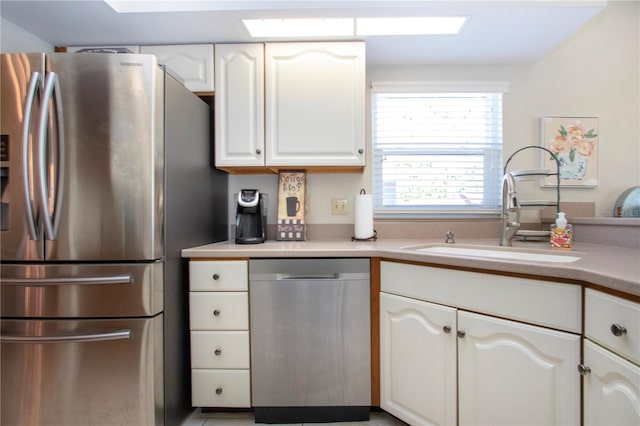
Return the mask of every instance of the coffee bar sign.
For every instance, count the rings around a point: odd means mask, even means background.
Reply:
[[[278,203],[277,230],[276,239],[286,241],[301,241],[306,240],[305,205],[306,183],[306,176],[304,172],[298,171],[280,171],[278,181]]]

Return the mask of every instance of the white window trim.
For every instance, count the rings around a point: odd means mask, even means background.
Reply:
[[[510,82],[506,81],[447,81],[409,82],[396,81],[392,82],[370,82],[371,93],[417,93],[422,92],[437,93],[509,93],[510,86]]]

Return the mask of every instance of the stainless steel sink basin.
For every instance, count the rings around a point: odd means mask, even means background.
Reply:
[[[575,262],[581,258],[574,253],[571,254],[558,252],[554,253],[541,250],[532,250],[485,246],[453,245],[442,245],[436,244],[434,245],[410,246],[405,249],[412,249],[420,252],[458,256],[464,256],[485,258],[492,259],[517,260],[542,262],[565,263]]]

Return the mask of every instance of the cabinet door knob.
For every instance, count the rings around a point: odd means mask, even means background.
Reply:
[[[218,280],[220,278],[219,274],[215,273],[215,275],[214,273],[212,277],[213,279],[214,280]]]
[[[221,310],[217,310],[217,309],[213,311],[213,315],[217,317],[218,316],[219,316],[221,312],[219,311]]]
[[[261,150],[260,149],[256,149],[256,151],[255,151],[257,155],[260,155],[261,154]]]
[[[360,154],[363,154],[364,152],[364,151],[362,148],[358,150],[359,155]]]
[[[224,390],[220,387],[218,387],[215,391],[215,392],[217,395],[221,395],[223,391]]]
[[[591,372],[591,371],[589,367],[584,365],[585,364],[579,364],[577,367],[577,369],[579,373],[581,376],[585,376]]]
[[[460,338],[464,338],[466,336],[466,332],[462,330],[460,330],[457,332],[457,336]]]
[[[623,326],[618,324],[612,324],[610,328],[611,331],[614,336],[622,336],[627,333],[627,329]]]
[[[221,355],[221,351],[222,352],[220,348],[216,348],[218,349],[215,349],[214,354],[217,356]]]
[[[444,333],[448,334],[451,333],[452,329],[451,326],[447,325],[446,324],[443,328]]]

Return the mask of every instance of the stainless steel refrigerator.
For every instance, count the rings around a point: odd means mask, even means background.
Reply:
[[[2,185],[0,224],[0,340],[0,424],[5,425],[177,425],[190,411],[189,356],[187,301],[188,290],[187,267],[180,255],[181,248],[227,239],[227,175],[211,167],[211,112],[207,104],[190,92],[150,55],[89,53],[5,54],[1,55],[1,136],[0,165]]]

